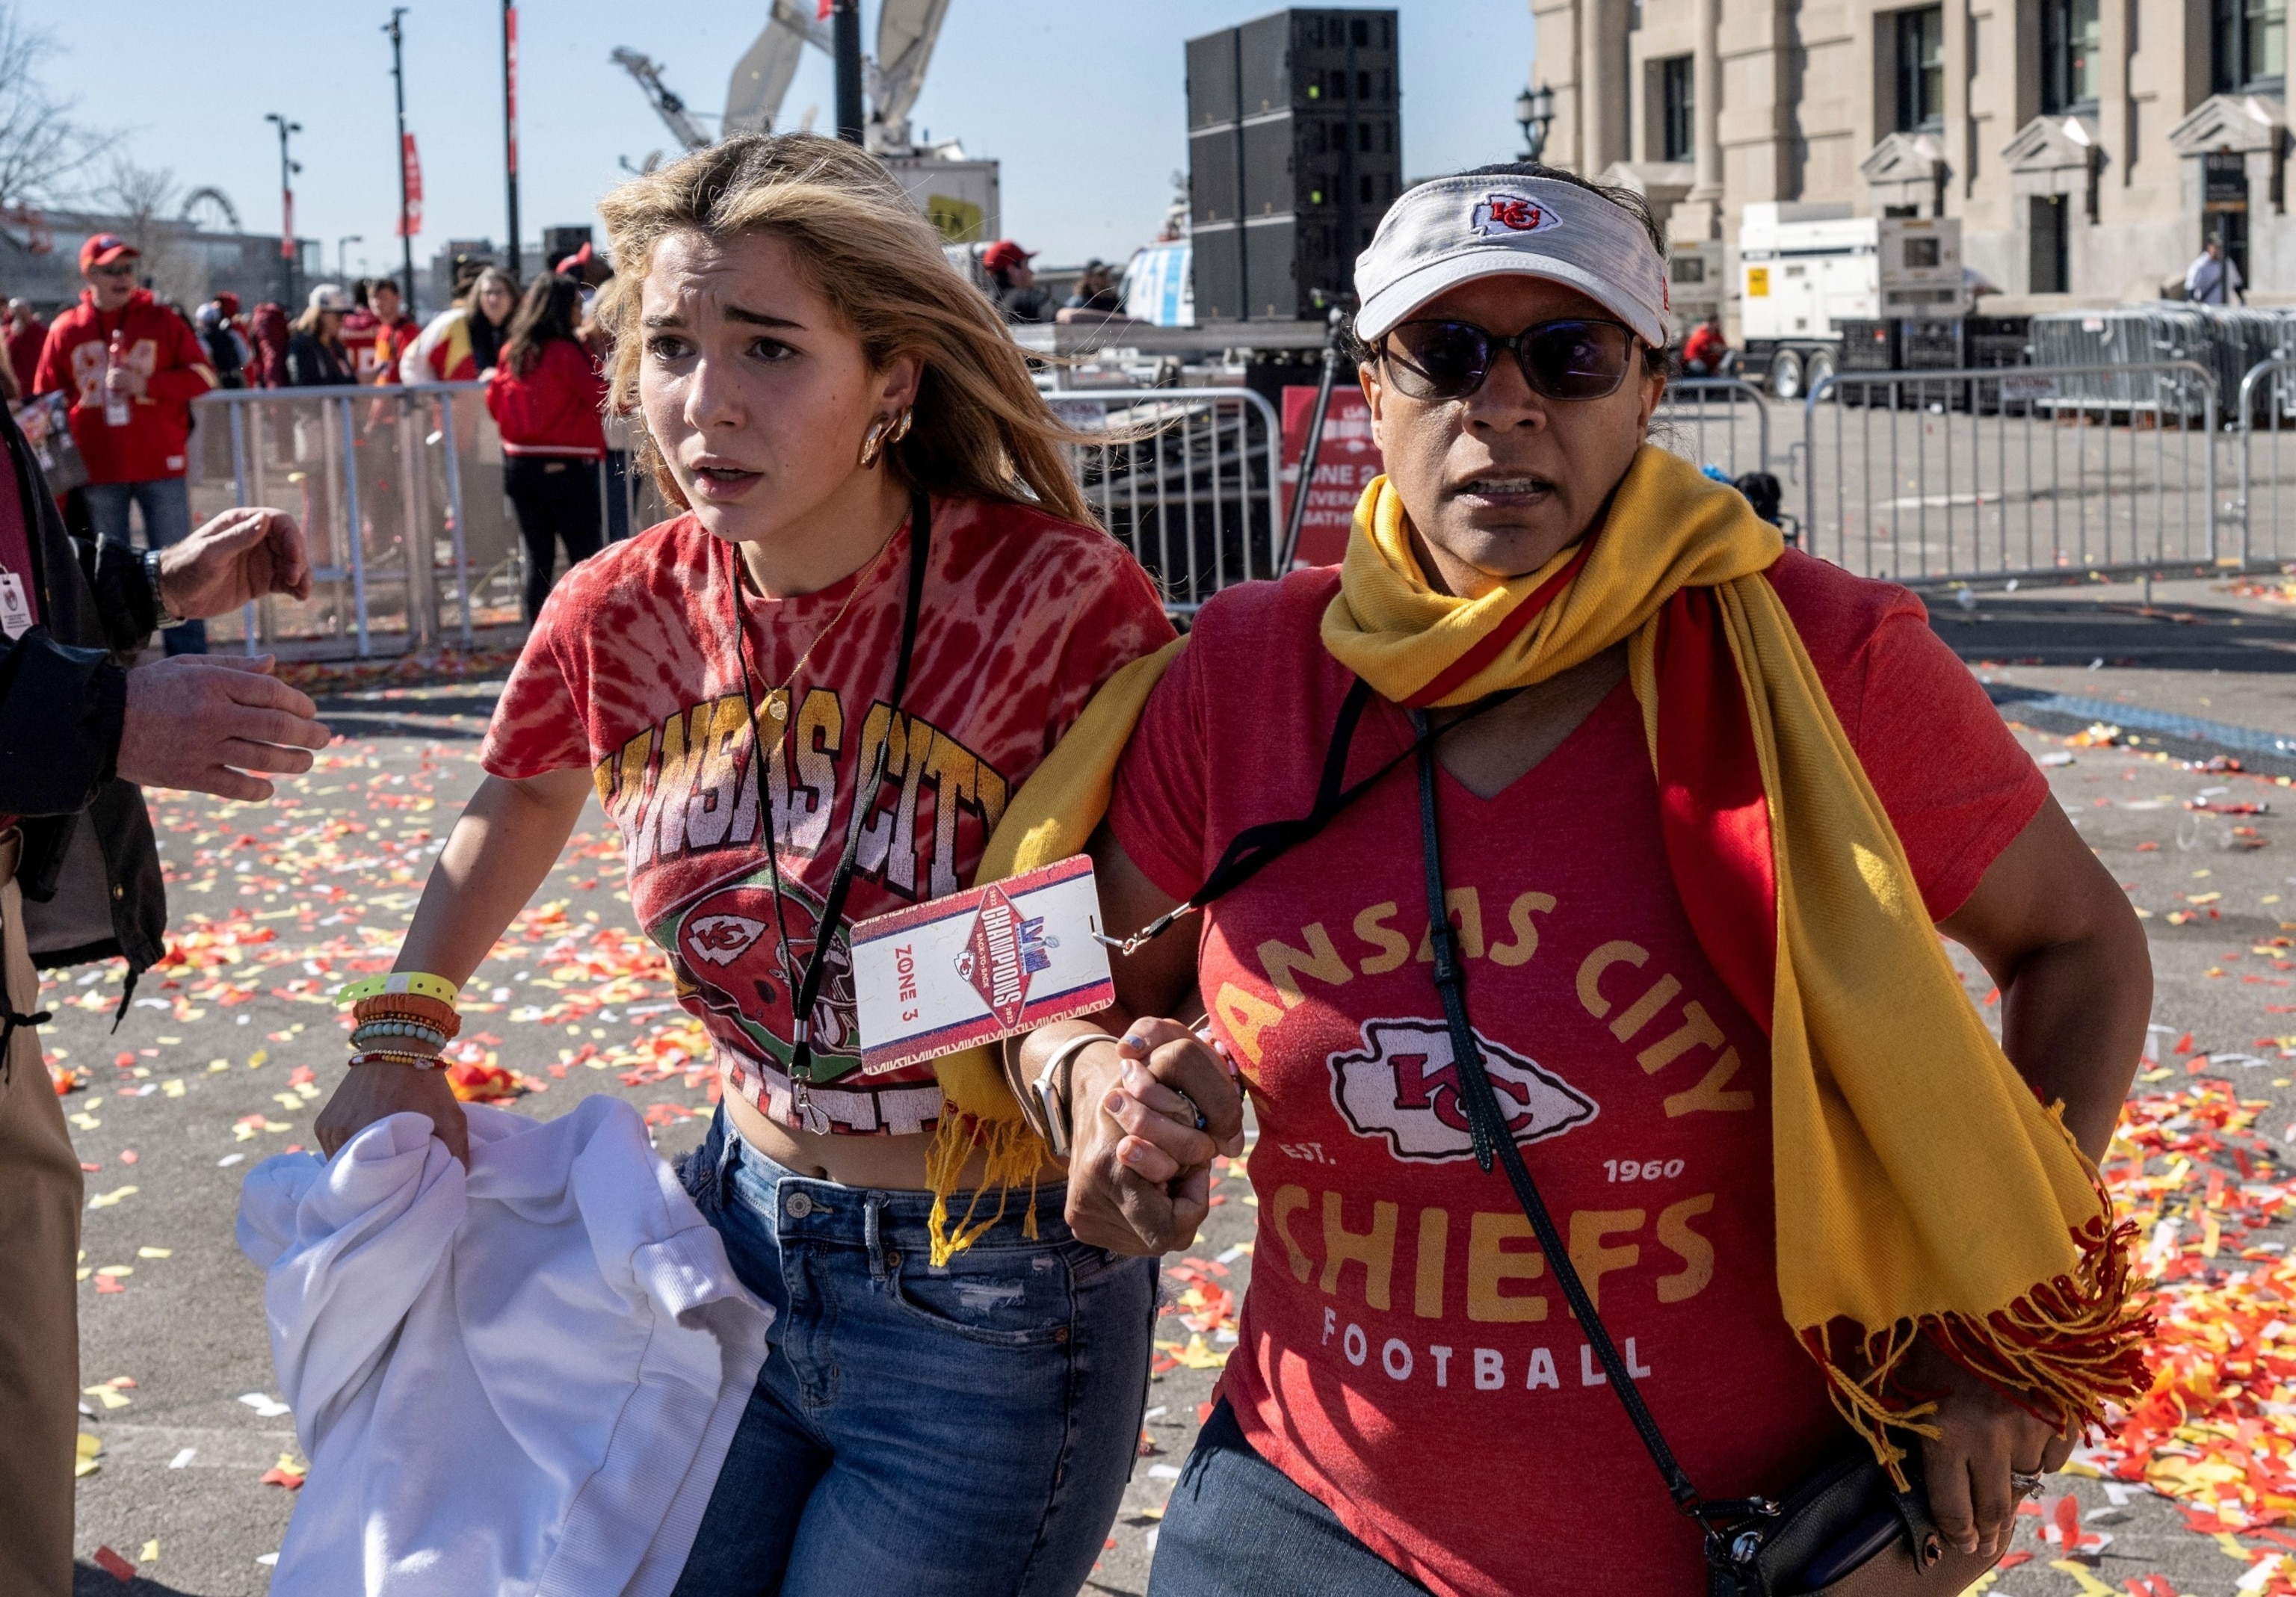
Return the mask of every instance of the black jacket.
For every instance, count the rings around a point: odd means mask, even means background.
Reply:
[[[0,490],[19,494],[29,537],[40,624],[12,641],[0,635],[0,814],[20,815],[25,844],[18,872],[34,962],[45,969],[123,955],[129,964],[129,985],[164,954],[165,894],[152,825],[139,790],[114,774],[127,700],[127,669],[157,623],[156,602],[137,552],[124,544],[75,539],[68,533],[29,445],[4,407],[0,407],[0,439],[10,471]]]
[[[284,359],[287,387],[340,386],[354,383],[355,376],[347,356],[340,346],[330,346],[310,332],[297,330],[290,338]]]

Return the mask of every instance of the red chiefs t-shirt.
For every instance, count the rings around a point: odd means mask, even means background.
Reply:
[[[1328,828],[1210,907],[1201,938],[1200,979],[1217,1026],[1249,1077],[1260,1133],[1249,1165],[1260,1210],[1254,1271],[1223,1387],[1253,1445],[1386,1560],[1439,1593],[1610,1593],[1702,1591],[1703,1559],[1582,1337],[1502,1174],[1475,1166],[1431,969],[1415,777],[1406,763]],[[1781,1493],[1846,1433],[1784,1317],[1775,1283],[1767,1041],[1703,957],[1670,876],[1638,705],[1622,683],[1547,759],[1488,800],[1438,775],[1448,904],[1464,946],[1469,1009],[1496,1087],[1518,1105],[1526,1159],[1640,1390],[1693,1479],[1710,1497]],[[1158,686],[1119,771],[1111,822],[1132,860],[1174,897],[1191,894],[1241,828],[1307,813],[1349,674],[1322,649],[1316,626],[1340,577],[1325,569],[1220,594],[1201,610],[1180,661]],[[2046,782],[1909,594],[1788,553],[1770,572],[1907,852],[1932,915],[1951,913],[2046,798]],[[1376,700],[1355,738],[1350,781],[1409,746],[1405,715]]]
[[[551,593],[498,706],[480,757],[487,771],[509,779],[585,766],[626,844],[632,905],[641,925],[668,955],[678,1000],[708,1028],[725,1082],[779,1124],[798,1127],[789,1086],[793,978],[802,979],[862,780],[882,751],[882,780],[865,796],[856,872],[810,1022],[816,1065],[858,1061],[847,930],[849,923],[964,888],[1007,801],[1111,674],[1174,635],[1149,579],[1125,548],[1105,534],[1017,504],[953,498],[933,504],[931,554],[906,692],[898,717],[890,712],[909,566],[906,528],[857,574],[821,592],[773,602],[741,588],[758,728],[770,751],[761,782],[734,651],[735,551],[686,514],[578,563]],[[840,1134],[906,1134],[933,1129],[942,1104],[930,1063],[866,1076],[857,1068],[809,1093]],[[783,889],[777,913],[760,806],[770,814]],[[779,690],[810,646],[791,703]]]

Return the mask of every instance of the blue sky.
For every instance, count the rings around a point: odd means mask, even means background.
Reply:
[[[265,111],[299,120],[297,233],[322,240],[332,269],[340,235],[364,234],[348,258],[383,271],[396,264],[394,134],[386,4],[339,0],[114,0],[102,5],[17,0],[24,16],[61,46],[45,76],[89,123],[120,129],[137,164],[171,168],[181,184],[222,188],[251,228],[278,227],[277,143]],[[1242,0],[955,0],[914,119],[936,137],[961,136],[970,153],[1000,159],[1004,232],[1055,263],[1125,255],[1152,234],[1170,195],[1169,174],[1186,166],[1182,42],[1275,8]],[[595,0],[528,0],[521,8],[521,221],[530,239],[545,225],[590,221],[595,198],[669,136],[609,51],[626,44],[660,62],[666,82],[698,111],[720,110],[730,69],[762,25],[767,7],[754,0],[635,5]],[[500,237],[504,230],[498,7],[486,0],[414,0],[405,20],[408,116],[423,162],[426,198],[418,261],[451,237]],[[1512,103],[1530,67],[1532,31],[1528,0],[1400,0],[1406,169],[1416,176],[1505,157],[1520,147]],[[810,50],[783,108],[786,124],[817,104],[821,128],[832,121],[830,62]],[[865,0],[865,39],[874,41],[876,0]]]

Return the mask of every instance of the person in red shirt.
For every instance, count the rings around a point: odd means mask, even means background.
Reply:
[[[1682,349],[1682,369],[1686,376],[1727,376],[1735,368],[1737,356],[1727,345],[1718,315],[1712,315],[1699,323],[1687,337]]]
[[[0,321],[0,351],[15,381],[19,400],[34,396],[38,363],[49,329],[37,317],[29,303],[18,298],[8,300],[4,319]]]
[[[69,424],[89,475],[84,495],[97,536],[127,543],[131,504],[141,515],[147,548],[160,549],[187,538],[192,529],[186,474],[191,400],[219,386],[219,380],[190,323],[134,283],[137,250],[116,235],[97,234],[82,244],[78,263],[88,285],[78,303],[58,317],[48,332],[34,381],[35,393],[65,391],[73,396]],[[166,653],[204,653],[208,648],[203,620],[187,620],[164,630]]]
[[[553,586],[558,545],[563,543],[570,566],[595,553],[600,545],[602,471],[605,450],[601,413],[607,385],[579,335],[579,285],[570,276],[549,273],[529,284],[486,392],[486,403],[501,432],[507,487],[528,554],[523,591],[526,614],[532,622]]]
[[[370,285],[369,304],[374,321],[371,351],[361,356],[359,381],[379,384],[394,384],[401,381],[401,359],[422,330],[420,323],[405,312],[399,286],[394,279],[377,279]]]
[[[358,279],[349,286],[350,303],[340,329],[340,342],[351,368],[351,381],[365,385],[376,381],[376,335],[382,324],[373,306],[373,296],[377,280]]]
[[[1628,1382],[1705,1502],[1781,1496],[1827,1459],[1873,1452],[1837,1414],[1825,1371],[1781,1308],[1849,1219],[1780,1215],[1787,1174],[1816,1160],[1815,1118],[1855,1135],[2005,1140],[1999,1163],[2054,1154],[2084,1202],[2095,1199],[2046,1103],[2092,1162],[2108,1142],[2143,1044],[2152,983],[2143,929],[1971,675],[1931,630],[1916,597],[1781,547],[1737,496],[1647,441],[1666,379],[1663,247],[1636,196],[1525,162],[1431,181],[1398,198],[1357,266],[1363,386],[1388,472],[1367,490],[1344,564],[1226,590],[1208,602],[1138,717],[1092,850],[1110,934],[1121,938],[1198,896],[1242,831],[1316,811],[1326,823],[1115,967],[1122,1041],[1082,1020],[1037,1031],[1019,1062],[1029,1080],[1073,1044],[1070,1217],[1081,1236],[1125,1252],[1185,1247],[1203,1212],[1205,1167],[1242,1118],[1221,1059],[1176,1020],[1209,1001],[1208,1035],[1247,1081],[1259,1134],[1249,1159],[1260,1227],[1234,1355],[1161,1524],[1152,1597],[1303,1591],[1448,1597],[1707,1591],[1707,1555],[1610,1381]],[[1837,1073],[1824,1110],[1800,1096],[1822,1020],[1794,997],[1852,977],[1805,941],[1772,988],[1747,979],[1745,919],[1710,918],[1736,856],[1700,849],[1764,802],[1767,771],[1726,799],[1684,750],[1788,671],[1849,787],[1896,864],[1865,848],[1848,815],[1759,821],[1779,924],[1847,927],[1852,893],[1911,908],[1901,945],[1929,954],[1931,923],[1996,976],[2005,1007],[2001,1093],[1927,1128],[1890,1120],[1923,1085]],[[2070,1453],[2055,1395],[1985,1380],[1923,1331],[1874,1403],[1934,1398],[1915,1478],[1956,1563],[1935,1577],[1958,1591],[2006,1545],[2014,1504]],[[1480,1159],[1458,1037],[1471,1030],[1506,1125],[1620,1361],[1598,1354],[1507,1174]],[[1824,1049],[1852,1052],[1883,1023],[1920,1029],[1933,1069],[1994,1074],[1942,959],[1916,991],[1933,1012],[1827,1011]],[[1789,624],[1784,659],[1734,667],[1702,699],[1678,674],[1691,626],[1723,589]],[[1842,873],[1790,884],[1769,839],[1832,826]],[[1872,1202],[1933,1220],[1963,1195],[1926,1190],[1917,1159]],[[1985,1223],[2062,1248],[2069,1227],[2054,1204]],[[1865,1276],[1893,1307],[1891,1263],[1836,1255],[1815,1266]],[[1316,796],[1362,788],[1333,818]]]
[[[625,284],[613,299],[616,401],[643,412],[657,485],[687,512],[583,561],[549,594],[503,697],[480,758],[488,774],[447,844],[397,963],[459,987],[551,868],[586,805],[602,802],[627,847],[633,911],[668,956],[680,999],[709,1035],[724,1087],[721,1111],[686,1180],[744,1282],[775,1308],[767,1361],[685,1560],[679,1591],[932,1592],[945,1597],[1076,1592],[1099,1556],[1137,1449],[1155,1266],[1075,1245],[1029,1146],[980,1198],[981,1235],[934,1264],[933,1191],[988,1183],[973,1123],[927,1065],[864,1072],[851,978],[850,923],[959,889],[972,876],[1004,805],[1106,679],[1173,635],[1146,574],[1091,515],[1063,452],[1070,442],[986,300],[968,290],[898,186],[857,147],[808,135],[732,139],[626,184],[601,202]],[[383,1060],[354,1067],[317,1124],[329,1151],[389,1114],[425,1113],[459,1154],[467,1128],[440,1071]],[[544,316],[522,315],[511,350],[523,354]],[[536,373],[564,338],[534,350]]]

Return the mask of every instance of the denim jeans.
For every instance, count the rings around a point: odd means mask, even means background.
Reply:
[[[1226,1399],[1222,1397],[1203,1427],[1166,1506],[1151,1573],[1149,1597],[1423,1597],[1425,1590],[1358,1541],[1327,1507],[1252,1450]]]
[[[674,1597],[1072,1597],[1099,1556],[1137,1453],[1156,1296],[1156,1261],[1122,1257],[1076,1241],[1062,1218],[1061,1189],[1041,1188],[1034,1199],[1037,1239],[1021,1234],[1028,1194],[1013,1194],[1005,1218],[940,1271],[929,1266],[927,1193],[868,1191],[796,1175],[743,1143],[721,1113],[684,1172],[688,1191],[721,1235],[740,1278],[775,1309],[768,1354]]]
[[[98,537],[128,544],[131,505],[140,508],[146,548],[166,548],[186,538],[192,531],[187,482],[183,477],[128,483],[89,484],[84,489],[89,514]],[[161,633],[166,655],[208,652],[205,622],[194,618]]]

